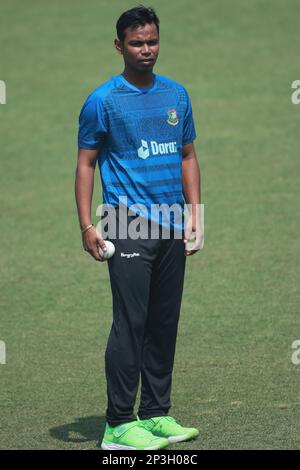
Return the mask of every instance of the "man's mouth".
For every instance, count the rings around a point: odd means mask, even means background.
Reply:
[[[146,60],[146,58],[144,59],[139,60],[139,62],[148,63],[153,63],[154,61],[153,57],[152,59],[147,58]]]

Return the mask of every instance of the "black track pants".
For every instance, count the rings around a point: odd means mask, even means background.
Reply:
[[[185,264],[184,245],[183,239],[136,239],[112,239],[116,249],[114,256],[108,260],[110,278],[113,300],[113,321],[105,354],[105,364],[108,404],[105,417],[111,426],[136,419],[133,413],[139,382],[141,375],[141,402],[137,413],[141,419],[157,416],[167,415],[171,405],[170,396],[177,332],[184,279]]]

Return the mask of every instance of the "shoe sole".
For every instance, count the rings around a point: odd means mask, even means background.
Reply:
[[[107,444],[104,442],[101,443],[101,448],[104,450],[158,450],[167,447],[168,443],[164,446],[154,446],[146,447],[142,449],[139,449],[135,447],[122,445],[114,443],[108,444]]]
[[[169,443],[173,443],[187,441],[195,439],[200,435],[198,434],[194,436],[183,435],[177,436],[170,436],[167,438],[169,442]]]

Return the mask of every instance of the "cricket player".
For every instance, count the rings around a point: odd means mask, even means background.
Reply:
[[[127,201],[125,207],[140,205],[148,210],[144,220],[151,224],[151,207],[163,204],[168,207],[189,204],[192,208],[190,223],[184,227],[181,238],[175,236],[177,223],[171,217],[169,221],[170,237],[161,236],[165,224],[160,218],[155,221],[160,228],[158,237],[138,238],[124,237],[108,235],[115,246],[115,254],[108,261],[113,304],[113,321],[105,353],[105,369],[107,385],[106,425],[101,447],[108,450],[131,449],[136,450],[165,448],[169,443],[194,439],[200,434],[196,428],[183,427],[169,414],[172,376],[177,332],[183,287],[186,257],[194,254],[202,247],[203,233],[194,209],[200,204],[200,172],[193,143],[196,136],[190,99],[186,90],[181,84],[152,72],[159,53],[159,19],[153,9],[139,6],[123,13],[117,21],[117,36],[114,42],[116,50],[124,59],[124,72],[112,77],[87,96],[79,117],[78,152],[75,187],[76,199],[84,249],[97,261],[103,262],[104,258],[99,254],[99,248],[105,251],[104,236],[92,225],[91,210],[95,167],[98,162],[103,191],[103,204],[116,209],[116,220],[120,224],[120,199]],[[141,397],[137,417],[133,414],[139,383],[141,379]],[[188,250],[186,243],[192,230],[197,234],[195,244]],[[130,213],[124,229],[142,212]]]

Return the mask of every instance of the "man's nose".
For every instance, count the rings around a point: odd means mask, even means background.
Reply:
[[[142,54],[147,55],[151,54],[150,53],[150,49],[148,45],[146,44],[144,44],[142,48]]]

